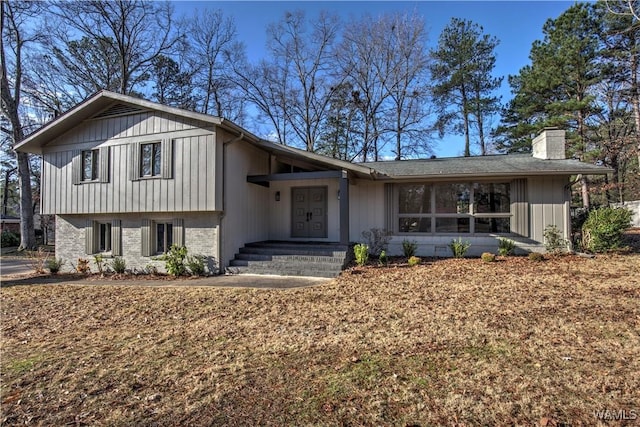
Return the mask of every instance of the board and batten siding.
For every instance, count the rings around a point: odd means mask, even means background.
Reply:
[[[214,131],[194,127],[178,119],[172,120],[168,115],[138,114],[131,116],[88,121],[74,131],[50,144],[44,152],[42,170],[42,214],[120,213],[141,212],[209,211],[217,210],[216,200],[215,169],[218,148]],[[143,178],[132,180],[130,173],[132,166],[132,144],[158,141],[171,141],[172,167],[171,178]],[[109,168],[107,182],[86,182],[74,185],[73,168],[73,157],[78,150],[102,148],[100,153],[109,152]]]
[[[546,177],[532,177],[528,179],[528,193],[530,228],[530,238],[537,242],[544,243],[544,229],[550,225],[554,225],[561,231],[563,238],[567,239],[570,234],[570,195],[567,186],[569,182],[568,177],[564,176],[550,176]]]

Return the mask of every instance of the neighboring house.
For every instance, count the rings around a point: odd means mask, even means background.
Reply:
[[[0,233],[5,232],[10,232],[16,234],[20,234],[20,218],[13,216],[1,214],[0,217]]]
[[[306,274],[305,269],[291,270],[289,264],[332,263],[300,250],[303,242],[318,242],[310,248],[324,248],[343,257],[346,244],[363,241],[362,232],[375,227],[391,231],[390,255],[402,254],[402,240],[416,240],[421,256],[449,256],[448,242],[460,236],[471,243],[470,255],[497,250],[497,238],[504,235],[516,241],[522,250],[542,250],[544,227],[555,224],[566,239],[570,234],[570,176],[578,174],[605,174],[608,169],[564,158],[564,130],[546,130],[534,142],[533,155],[507,155],[380,162],[354,164],[264,141],[227,120],[104,91],[90,98],[26,138],[16,149],[43,155],[41,213],[56,215],[56,255],[74,263],[79,258],[90,258],[96,254],[123,257],[130,268],[163,267],[163,263],[153,259],[174,244],[185,245],[192,254],[206,255],[211,271],[237,270],[271,259],[273,266],[291,274]],[[282,256],[263,250],[241,250],[247,244],[266,241],[279,241]]]

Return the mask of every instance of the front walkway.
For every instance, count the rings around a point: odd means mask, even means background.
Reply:
[[[146,278],[117,279],[101,278],[94,276],[84,277],[77,275],[63,275],[49,276],[29,277],[29,275],[22,275],[0,276],[0,287],[27,285],[34,285],[57,284],[95,286],[135,286],[158,287],[213,287],[267,289],[284,289],[306,287],[327,283],[332,279],[311,277],[276,276],[260,275],[227,275],[192,278],[179,278],[175,279],[161,278],[156,279]]]

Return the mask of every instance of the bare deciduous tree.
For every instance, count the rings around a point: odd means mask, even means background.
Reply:
[[[38,14],[41,4],[37,2],[16,2],[2,1],[0,5],[0,26],[2,30],[2,36],[0,40],[1,66],[0,85],[2,113],[6,116],[11,129],[2,128],[3,132],[10,134],[14,146],[24,139],[25,133],[22,121],[21,109],[22,86],[24,74],[23,62],[28,45],[37,40],[37,32],[33,30],[33,20]],[[22,152],[16,152],[20,197],[21,237],[20,250],[31,249],[36,246],[34,226],[34,215],[29,154]]]

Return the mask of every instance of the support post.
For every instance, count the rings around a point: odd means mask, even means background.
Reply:
[[[340,201],[339,205],[340,215],[340,243],[344,245],[348,245],[350,232],[349,227],[349,183],[347,171],[343,170],[339,179],[339,183]]]

